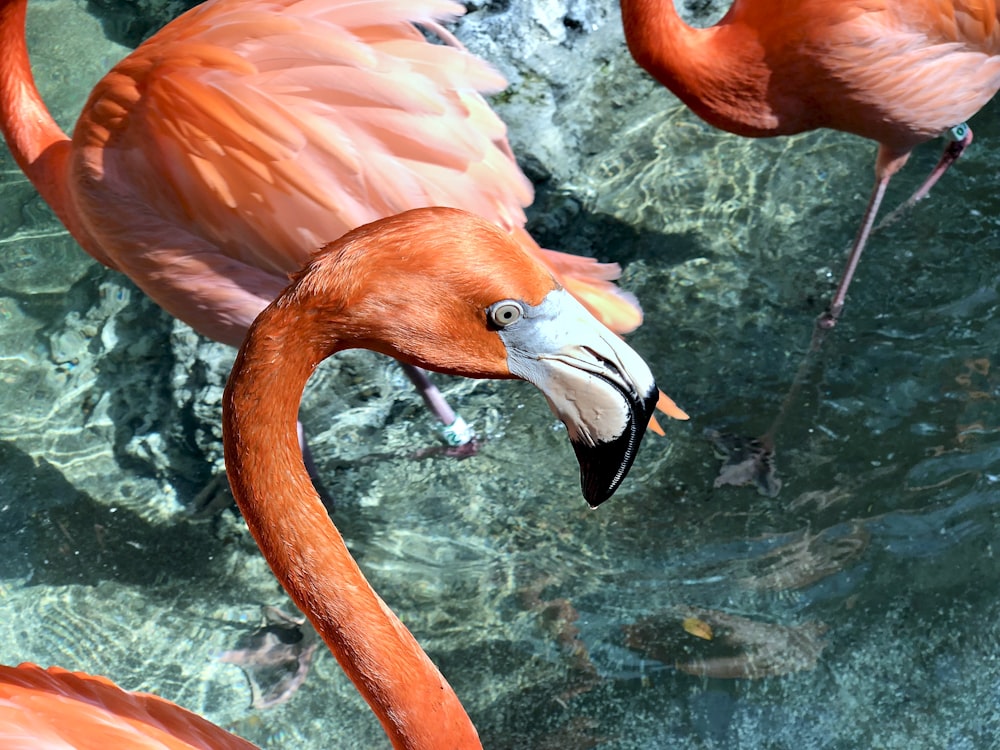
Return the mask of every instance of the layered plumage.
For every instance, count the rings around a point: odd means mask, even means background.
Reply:
[[[56,667],[45,670],[29,663],[16,667],[0,666],[0,739],[4,750],[150,750],[252,750],[252,744],[221,729],[195,714],[154,695],[126,692],[105,678],[70,672]]]
[[[26,0],[0,0],[0,127],[17,162],[84,249],[100,262],[124,273],[171,314],[212,338],[238,347],[249,324],[316,248],[365,223],[418,206],[457,206],[491,219],[552,269],[561,283],[618,333],[634,329],[642,319],[636,300],[614,287],[618,266],[540,249],[524,229],[524,208],[532,199],[532,187],[515,163],[502,123],[481,95],[502,89],[506,82],[489,66],[463,49],[440,24],[465,11],[450,0],[214,0],[187,12],[142,44],[96,85],[69,140],[56,125],[33,83],[24,35]],[[420,29],[429,31],[445,43],[430,43]]]

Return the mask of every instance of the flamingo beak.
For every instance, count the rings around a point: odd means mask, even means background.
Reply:
[[[638,354],[596,319],[574,298],[561,288],[551,291],[536,307],[522,304],[523,316],[515,323],[498,331],[508,350],[508,366],[511,373],[532,383],[542,391],[555,415],[565,424],[580,465],[583,495],[591,507],[597,507],[615,492],[629,471],[656,405],[659,393],[649,368]]]

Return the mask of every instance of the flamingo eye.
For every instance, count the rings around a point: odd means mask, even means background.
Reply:
[[[487,315],[490,323],[499,328],[506,328],[519,320],[523,315],[523,308],[519,303],[511,300],[505,300],[491,305],[487,310]]]

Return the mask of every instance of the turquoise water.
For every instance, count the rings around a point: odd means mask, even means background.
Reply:
[[[415,633],[461,695],[489,748],[986,748],[1000,745],[1000,604],[994,528],[1000,479],[996,159],[989,148],[1000,141],[993,105],[972,122],[977,142],[920,210],[874,237],[839,324],[774,435],[778,495],[714,484],[721,464],[705,431],[757,437],[771,429],[809,343],[812,322],[828,298],[870,187],[873,145],[831,132],[753,143],[705,127],[630,65],[613,18],[584,39],[563,39],[510,64],[521,85],[499,105],[539,187],[531,228],[543,243],[623,263],[623,285],[640,296],[647,323],[629,339],[693,420],[666,424],[667,438],[648,437],[631,476],[614,499],[594,513],[581,499],[572,451],[539,395],[527,385],[440,380],[488,442],[472,460],[409,457],[436,442],[435,427],[394,365],[372,354],[351,354],[325,365],[307,393],[303,416],[340,527],[374,585]],[[28,660],[106,674],[127,688],[156,691],[269,748],[388,746],[380,729],[328,653],[319,651],[303,687],[276,709],[251,709],[251,689],[240,667],[221,660],[260,624],[262,605],[289,606],[225,497],[205,505],[221,469],[218,403],[232,354],[167,318],[125,279],[96,265],[68,238],[5,153],[0,156],[0,394],[6,417],[0,426],[0,663]],[[67,128],[95,79],[126,51],[103,33],[123,24],[68,0],[32,0],[30,28],[39,86]],[[603,74],[579,91],[556,93],[557,113],[532,124],[526,113],[549,93],[523,71],[594,53]],[[940,143],[920,149],[891,192],[889,204],[902,200],[936,161]],[[707,624],[713,640],[695,637]]]

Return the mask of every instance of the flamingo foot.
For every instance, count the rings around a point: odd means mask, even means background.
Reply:
[[[724,463],[713,485],[716,489],[725,485],[740,486],[750,485],[755,487],[759,494],[769,497],[778,496],[783,482],[777,477],[773,441],[767,436],[760,438],[749,438],[729,433],[723,433],[707,428],[705,434]]]
[[[436,446],[420,449],[409,455],[411,459],[418,460],[431,457],[440,456],[461,460],[477,455],[482,444],[478,438],[473,438],[467,442],[457,445]]]
[[[305,681],[320,641],[315,629],[304,616],[291,614],[277,607],[267,606],[262,608],[265,622],[251,634],[243,638],[238,648],[220,654],[220,661],[238,665],[246,676],[250,685],[252,697],[251,707],[257,709],[267,709],[287,702]]]

